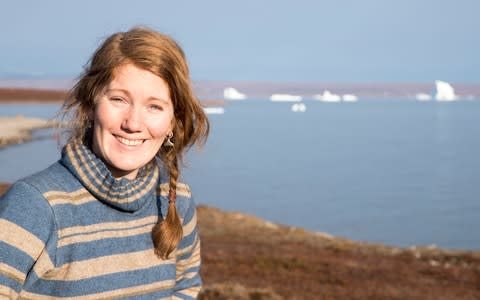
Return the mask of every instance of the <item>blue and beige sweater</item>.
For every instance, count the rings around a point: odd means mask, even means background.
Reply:
[[[168,208],[168,180],[158,165],[153,163],[141,169],[135,180],[115,179],[104,164],[86,147],[78,143],[68,143],[63,150],[61,159],[46,170],[16,182],[0,199],[0,298],[41,299],[115,299],[120,298],[143,299],[195,299],[201,287],[200,270],[200,244],[197,229],[195,208],[188,185],[178,184],[176,207],[183,225],[183,237],[173,254],[165,261],[155,255],[151,235],[152,229],[159,217],[165,216]]]

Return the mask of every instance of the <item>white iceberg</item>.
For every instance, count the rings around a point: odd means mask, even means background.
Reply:
[[[356,95],[352,94],[344,94],[342,97],[343,101],[348,102],[354,102],[358,101],[358,97]]]
[[[298,102],[302,100],[302,97],[297,95],[283,94],[272,94],[270,98],[271,101],[278,102]]]
[[[296,103],[291,106],[291,111],[294,112],[305,112],[306,110],[306,105],[303,103]]]
[[[203,107],[205,113],[208,114],[224,114],[224,108],[222,107]]]
[[[430,94],[422,93],[418,93],[415,95],[415,99],[421,101],[428,101],[432,99],[432,96]]]
[[[243,100],[247,98],[248,97],[244,94],[239,92],[239,91],[232,87],[229,87],[224,89],[224,98],[230,100]]]
[[[326,90],[322,93],[324,94],[317,94],[313,95],[313,99],[325,102],[340,102],[341,100],[341,96],[337,94],[331,93],[330,91]]]
[[[454,89],[449,83],[444,81],[437,80],[435,81],[434,98],[438,101],[452,101],[457,100],[457,96],[455,94]]]

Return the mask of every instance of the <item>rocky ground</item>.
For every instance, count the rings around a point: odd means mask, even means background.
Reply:
[[[239,213],[222,211],[201,205],[198,209],[203,250],[202,255],[203,262],[202,273],[206,286],[200,299],[400,299],[420,299],[424,300],[457,299],[480,299],[480,252],[452,251],[435,248],[398,248],[351,241],[318,233],[309,232],[299,228],[288,227],[269,223],[257,218]],[[237,293],[241,296],[235,297],[228,296]]]

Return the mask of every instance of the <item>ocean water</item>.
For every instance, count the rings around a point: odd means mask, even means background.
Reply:
[[[226,102],[224,114],[209,115],[212,127],[208,143],[202,149],[192,148],[187,156],[183,177],[190,185],[197,203],[249,213],[274,222],[323,232],[352,239],[401,246],[434,244],[440,247],[463,249],[480,249],[480,206],[479,195],[480,161],[477,156],[480,151],[480,101],[458,101],[450,103],[423,102],[401,99],[362,99],[356,103],[326,103],[304,100],[308,110],[304,113],[292,113],[290,103],[276,103],[261,99]],[[37,141],[0,150],[0,182],[10,182],[44,167],[58,158],[59,150],[56,141],[42,138]],[[54,114],[59,106],[0,105],[0,114],[47,117]]]

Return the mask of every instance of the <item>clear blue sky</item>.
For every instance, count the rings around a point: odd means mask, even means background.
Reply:
[[[418,81],[425,82],[440,79],[455,82],[480,82],[480,0],[333,0],[329,1],[319,0],[253,0],[231,1],[226,0],[178,1],[112,1],[15,0],[2,2],[0,13],[0,77],[38,76],[43,77],[75,77],[101,40],[110,33],[127,29],[135,25],[147,25],[171,35],[183,46],[190,63],[193,80],[271,80],[347,82],[382,81]]]

